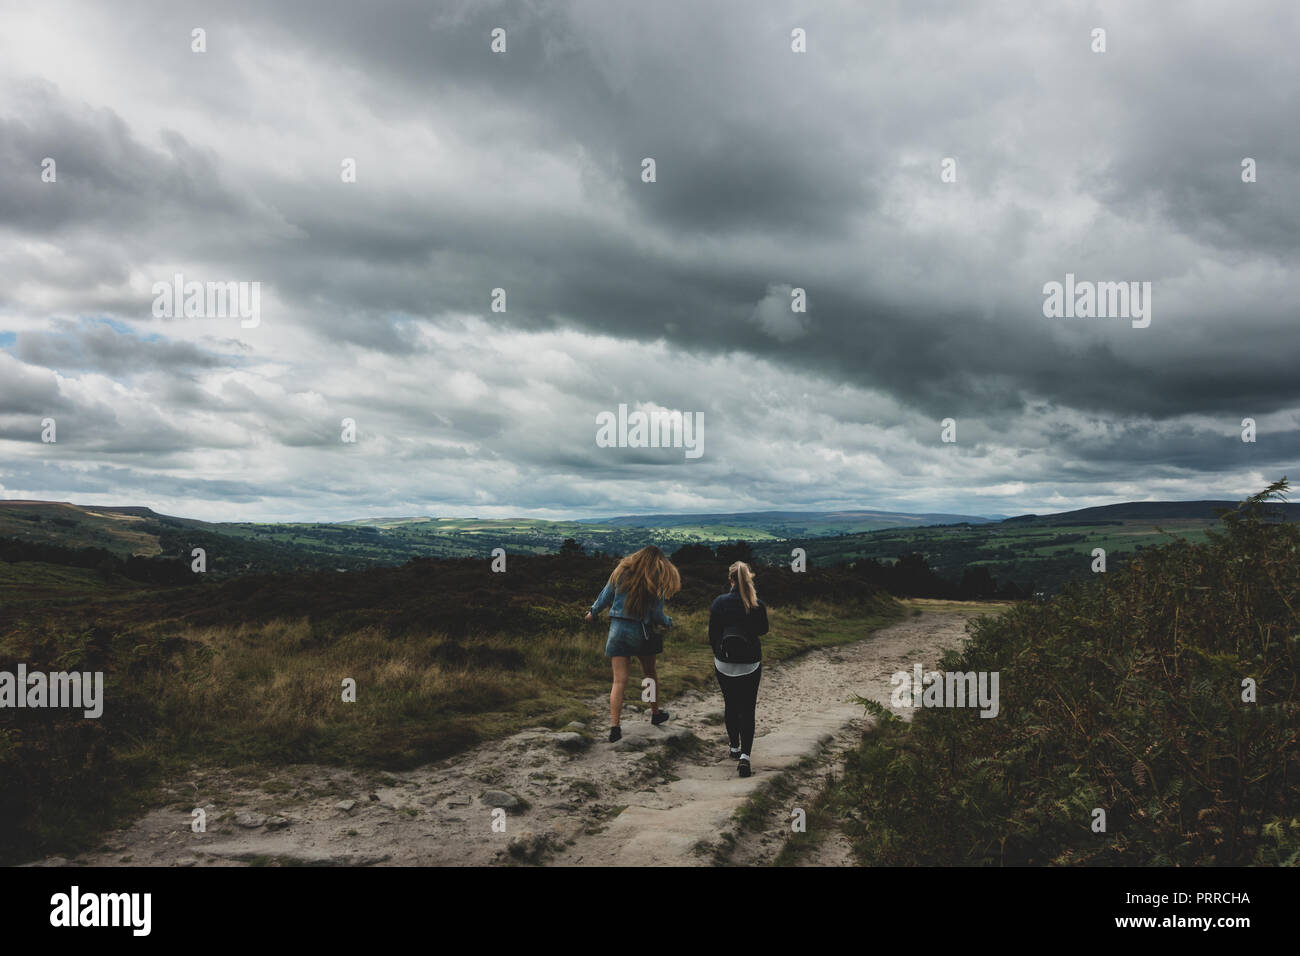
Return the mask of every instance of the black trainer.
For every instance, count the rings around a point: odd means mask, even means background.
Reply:
[[[728,757],[733,760],[737,760],[740,758],[741,752],[738,748],[729,748]]]
[[[751,771],[750,760],[747,758],[741,758],[738,762],[738,768],[739,776],[742,777],[747,778],[751,776]]]
[[[610,728],[609,737],[609,742],[612,743],[619,741],[622,735],[620,726],[615,725]]]
[[[665,710],[661,710],[651,716],[652,725],[658,725],[668,720],[670,716],[669,712]]]

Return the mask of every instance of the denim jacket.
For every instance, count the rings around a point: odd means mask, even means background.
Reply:
[[[617,631],[625,631],[629,638],[639,639],[643,636],[642,623],[657,623],[664,627],[672,627],[672,620],[664,611],[664,601],[661,597],[653,603],[641,620],[628,617],[624,607],[628,592],[616,590],[611,582],[606,584],[590,610],[594,617],[609,607],[611,636]]]

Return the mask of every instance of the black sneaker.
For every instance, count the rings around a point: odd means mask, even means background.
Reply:
[[[747,758],[743,758],[738,760],[738,772],[740,777],[747,778],[751,776],[751,771],[750,760]]]
[[[670,716],[669,712],[665,710],[661,710],[656,713],[652,714],[651,721],[652,725],[658,725],[668,720]]]
[[[609,737],[609,742],[612,743],[619,741],[622,735],[620,726],[615,725],[610,728]]]
[[[729,748],[728,755],[729,759],[736,760],[740,759],[741,752],[738,748]]]

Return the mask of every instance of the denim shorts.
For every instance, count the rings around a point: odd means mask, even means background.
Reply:
[[[663,653],[662,637],[648,639],[640,622],[611,618],[608,638],[605,650],[605,657],[628,656],[646,656]]]

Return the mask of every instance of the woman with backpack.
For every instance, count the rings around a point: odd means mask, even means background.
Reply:
[[[620,721],[631,656],[639,657],[644,675],[654,681],[650,703],[652,724],[657,725],[669,719],[669,712],[660,710],[657,703],[658,689],[655,655],[663,651],[662,627],[672,627],[672,621],[664,611],[664,603],[681,589],[681,579],[677,569],[658,547],[648,546],[619,561],[601,593],[586,615],[585,620],[592,621],[603,609],[610,608],[610,624],[605,653],[612,663],[613,683],[610,695],[611,728],[608,742],[613,743],[621,739]]]
[[[767,609],[756,595],[754,576],[748,564],[738,561],[729,567],[730,592],[715,599],[710,610],[709,637],[714,654],[715,672],[725,701],[725,722],[730,744],[729,758],[738,760],[738,772],[741,777],[751,776],[750,758],[755,733],[757,692],[761,676],[761,635],[768,633]]]

